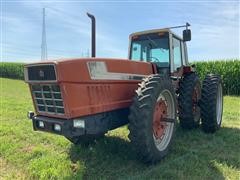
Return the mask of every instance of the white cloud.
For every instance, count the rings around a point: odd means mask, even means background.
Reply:
[[[219,17],[224,18],[227,20],[231,20],[236,21],[238,18],[239,20],[239,2],[231,3],[225,2],[227,3],[223,3],[219,5],[219,9],[215,11],[212,12],[215,17],[221,16]]]
[[[192,54],[190,54],[190,59],[194,60],[215,59],[236,58],[240,58],[239,49],[239,14],[238,7],[233,4],[226,4],[224,3],[217,6],[209,7],[210,9],[206,15],[209,20],[202,23],[196,23],[192,29],[193,31],[193,38],[191,45],[189,49]]]

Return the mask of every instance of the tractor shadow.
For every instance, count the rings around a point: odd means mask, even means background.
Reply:
[[[138,158],[134,150],[129,141],[117,136],[106,136],[102,139],[88,146],[81,146],[71,145],[69,152],[70,158],[73,164],[77,163],[85,167],[84,171],[78,172],[72,177],[70,179],[78,178],[83,175],[83,179],[155,179],[225,179],[222,173],[224,168],[232,167],[238,169],[240,168],[240,158],[238,150],[240,146],[240,130],[236,128],[232,128],[224,127],[214,134],[205,134],[199,129],[188,131],[183,130],[178,126],[171,149],[167,157],[157,164],[153,165],[147,165],[142,163]]]

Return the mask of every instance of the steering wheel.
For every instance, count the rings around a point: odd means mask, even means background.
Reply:
[[[151,56],[148,58],[153,59],[154,59],[159,62],[161,61],[156,57]],[[152,62],[155,62],[151,60],[149,60]]]

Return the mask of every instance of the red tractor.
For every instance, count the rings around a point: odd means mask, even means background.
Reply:
[[[171,143],[178,118],[182,128],[187,129],[192,129],[197,127],[201,124],[203,131],[211,134],[221,127],[223,104],[222,89],[222,85],[220,76],[211,74],[206,76],[201,86],[201,83],[193,65],[189,65],[188,61],[186,41],[191,41],[191,33],[187,22],[182,38],[173,33],[170,28],[151,30],[134,33],[130,35],[129,59],[117,59],[95,58],[95,19],[93,15],[88,14],[92,21],[92,58],[67,59],[29,64],[25,65],[25,80],[29,85],[36,114],[29,112],[28,116],[32,121],[34,130],[50,132],[64,136],[75,144],[85,142],[89,142],[111,130],[129,123],[129,138],[131,142],[135,147],[141,159],[145,162],[156,162],[163,158],[167,153]]]

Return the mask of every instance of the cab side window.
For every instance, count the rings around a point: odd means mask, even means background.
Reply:
[[[181,42],[182,54],[182,61],[183,65],[184,65],[188,64],[186,62],[185,50],[185,46],[184,42]]]
[[[176,71],[177,69],[178,68],[182,66],[182,59],[181,48],[181,44],[180,40],[179,40],[174,37],[173,38],[173,55],[174,63],[173,70]]]
[[[132,48],[133,49],[132,54],[132,59],[135,60],[142,60],[141,53],[141,45],[137,43],[133,43]]]

